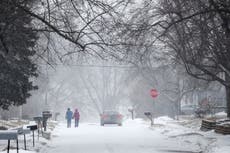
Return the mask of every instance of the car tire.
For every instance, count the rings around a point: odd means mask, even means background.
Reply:
[[[118,126],[122,126],[121,122],[119,125],[118,123]]]
[[[101,122],[101,126],[104,126],[103,122],[102,124]]]

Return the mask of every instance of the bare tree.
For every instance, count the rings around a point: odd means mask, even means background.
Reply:
[[[172,50],[176,52],[181,61],[184,65],[188,73],[196,78],[211,81],[218,81],[226,87],[226,92],[228,111],[228,117],[230,117],[230,103],[229,99],[230,95],[229,91],[230,85],[230,80],[229,82],[230,74],[229,60],[230,55],[229,36],[230,36],[229,29],[229,25],[228,21],[230,17],[229,2],[224,2],[209,0],[211,1],[204,1],[200,0],[195,2],[189,1],[177,1],[170,3],[166,1],[162,3],[162,7],[161,12],[168,16],[167,20],[169,21],[164,31],[164,35],[166,39],[164,41]]]
[[[230,15],[230,5],[229,0],[225,1],[215,0],[198,0],[194,1],[190,0],[166,0],[158,1],[158,3],[149,0],[145,0],[139,8],[137,12],[133,13],[132,17],[128,23],[132,25],[132,29],[128,29],[126,33],[123,34],[126,36],[133,35],[137,41],[151,46],[155,43],[163,43],[165,46],[166,53],[170,53],[170,56],[179,63],[183,64],[186,69],[187,73],[196,78],[211,81],[217,81],[226,87],[227,106],[228,110],[227,113],[230,118],[230,66],[229,60],[230,56],[230,21],[229,23]],[[154,50],[146,50],[143,54],[151,52],[154,54]],[[144,38],[144,43],[142,38]]]
[[[81,52],[101,57],[106,51],[107,46],[112,46],[116,44],[109,42],[103,34],[107,27],[104,26],[109,19],[110,21],[115,20],[119,14],[117,10],[124,8],[129,1],[127,0],[102,1],[82,0],[41,0],[37,2],[33,9],[29,9],[17,2],[10,0],[9,2],[25,12],[29,15],[34,18],[34,30],[38,31],[43,33],[47,39],[57,39],[54,37],[59,37],[63,39],[66,43],[70,43],[74,49],[61,55],[64,56]],[[50,45],[53,42],[48,40],[46,43]],[[58,53],[58,51],[55,52]]]

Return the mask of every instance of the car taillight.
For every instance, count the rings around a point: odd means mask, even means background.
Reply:
[[[120,113],[118,116],[118,118],[122,118],[123,117]]]
[[[107,115],[102,115],[102,118],[107,118],[109,116]]]

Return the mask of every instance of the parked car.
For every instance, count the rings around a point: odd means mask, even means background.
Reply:
[[[107,110],[103,112],[100,116],[100,120],[101,126],[104,126],[106,124],[118,124],[118,126],[122,126],[122,123],[123,117],[120,113],[116,111]]]
[[[197,105],[185,105],[181,107],[181,113],[184,115],[189,115],[194,114],[198,107]]]

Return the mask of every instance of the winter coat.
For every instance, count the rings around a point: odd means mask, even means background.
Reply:
[[[80,118],[80,115],[78,111],[76,109],[73,116],[73,118],[78,119]]]
[[[66,118],[67,120],[71,120],[73,115],[73,112],[70,110],[69,109],[66,113]]]

